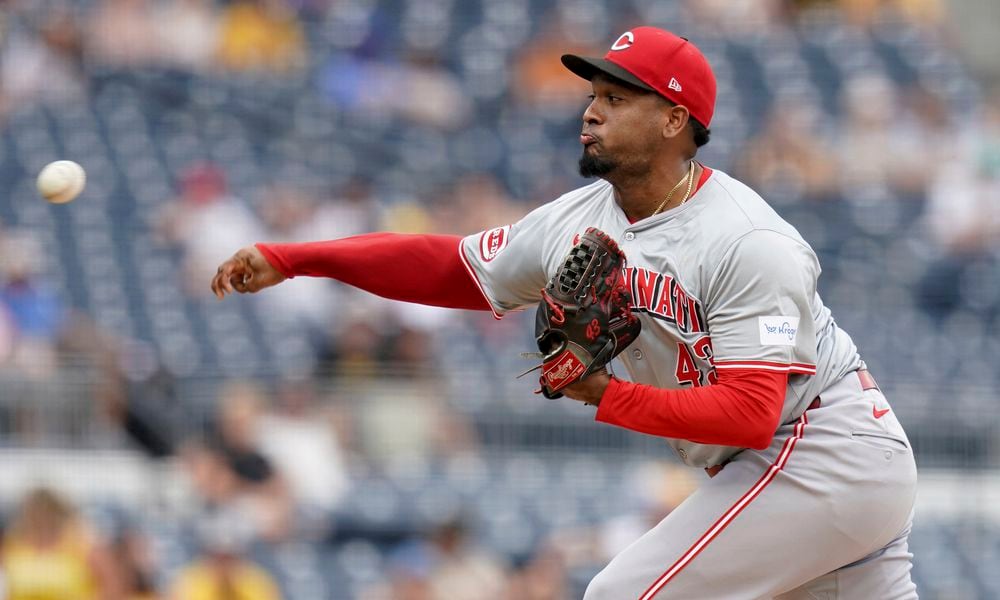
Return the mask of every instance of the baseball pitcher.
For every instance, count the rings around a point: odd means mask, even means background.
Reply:
[[[908,543],[917,474],[908,439],[848,334],[839,328],[816,292],[820,267],[811,246],[758,195],[740,182],[695,160],[698,148],[709,141],[717,85],[708,61],[692,42],[655,27],[639,27],[621,34],[602,59],[563,55],[563,65],[592,84],[590,102],[582,116],[580,173],[598,180],[538,208],[518,222],[464,237],[375,234],[307,244],[262,244],[240,250],[221,266],[211,285],[216,294],[256,292],[293,276],[328,276],[389,298],[455,308],[489,310],[498,318],[513,310],[537,306],[536,334],[543,355],[539,387],[548,397],[562,396],[596,406],[596,421],[665,438],[683,462],[712,476],[671,514],[612,560],[587,587],[586,600],[813,598],[867,599],[916,598]],[[618,354],[628,371],[628,380],[610,376],[602,365]]]

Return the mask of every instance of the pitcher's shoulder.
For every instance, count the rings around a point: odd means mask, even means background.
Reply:
[[[603,204],[607,202],[613,202],[613,191],[610,184],[602,180],[594,183],[569,191],[556,198],[537,205],[525,214],[518,224],[522,227],[537,223],[559,223],[569,215],[582,215],[592,220]]]
[[[725,237],[737,238],[755,230],[770,230],[790,237],[800,242],[805,243],[798,231],[780,216],[777,212],[761,195],[744,183],[721,171],[716,170],[706,186],[705,191],[711,195],[711,202],[706,203],[708,206],[707,215],[718,232]]]
[[[544,205],[556,209],[563,207],[575,207],[581,205],[593,206],[602,202],[614,202],[614,193],[612,185],[608,182],[602,179],[598,180],[588,185],[571,190]]]

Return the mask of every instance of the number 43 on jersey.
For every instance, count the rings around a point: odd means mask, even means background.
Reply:
[[[713,366],[704,372],[698,368],[695,358],[696,357],[711,366],[713,356],[710,336],[703,336],[690,346],[678,341],[677,363],[675,371],[675,375],[679,385],[691,387],[698,387],[717,383],[717,374]]]

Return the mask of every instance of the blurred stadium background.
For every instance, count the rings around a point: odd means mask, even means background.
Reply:
[[[878,378],[914,443],[923,476],[912,546],[922,598],[1000,598],[1000,262],[1000,5],[991,0],[232,0],[5,0],[0,5],[0,500],[4,527],[0,571],[15,600],[75,598],[553,600],[575,598],[612,554],[676,504],[703,475],[676,468],[663,443],[594,424],[589,407],[540,400],[516,374],[528,366],[518,353],[532,348],[530,313],[503,319],[390,303],[322,280],[296,280],[255,297],[215,302],[207,283],[219,260],[254,240],[303,241],[377,230],[465,234],[508,222],[578,184],[576,133],[587,87],[558,64],[561,52],[602,50],[620,31],[645,22],[688,35],[709,56],[720,83],[713,138],[700,158],[753,184],[815,246],[825,268],[820,290]],[[35,173],[56,158],[77,160],[90,174],[86,192],[70,205],[49,206],[33,191]]]

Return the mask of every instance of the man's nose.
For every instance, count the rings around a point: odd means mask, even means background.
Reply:
[[[591,101],[586,108],[582,116],[584,123],[591,124],[598,124],[602,122],[602,117],[595,107],[595,102]]]

